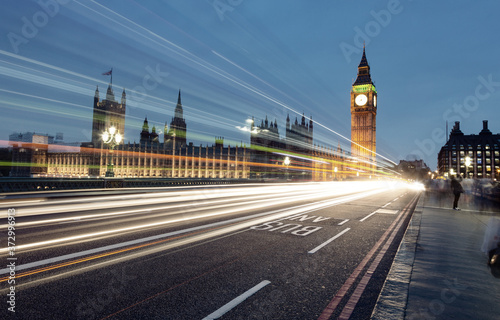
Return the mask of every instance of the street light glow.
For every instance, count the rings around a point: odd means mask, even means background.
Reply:
[[[466,167],[469,167],[471,163],[471,159],[468,155],[465,159],[465,163]]]
[[[286,166],[290,165],[290,158],[287,156],[286,158],[285,156],[284,163]]]
[[[106,131],[102,134],[102,138],[104,142],[104,143],[108,143],[110,136],[108,132]]]

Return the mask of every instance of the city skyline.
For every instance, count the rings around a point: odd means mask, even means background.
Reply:
[[[0,49],[0,67],[2,83],[0,98],[5,124],[0,131],[0,140],[7,140],[10,133],[32,131],[53,134],[63,132],[66,141],[90,141],[93,97],[96,85],[103,94],[109,80],[103,73],[113,68],[115,95],[125,89],[127,96],[125,140],[138,140],[145,116],[158,129],[171,120],[177,100],[177,90],[182,89],[185,118],[190,125],[187,140],[205,144],[213,143],[214,136],[224,136],[226,142],[249,143],[249,133],[241,130],[252,116],[276,120],[283,135],[286,117],[312,116],[315,123],[314,144],[349,149],[350,142],[342,137],[350,137],[349,93],[364,43],[373,78],[380,93],[377,134],[377,152],[395,162],[413,153],[435,170],[438,150],[445,142],[446,122],[461,121],[463,132],[479,132],[482,120],[488,120],[493,133],[500,131],[500,122],[492,117],[500,100],[497,80],[500,76],[493,63],[500,47],[489,39],[488,30],[494,30],[493,13],[499,5],[488,0],[489,10],[460,3],[450,7],[445,4],[433,4],[431,13],[423,3],[406,1],[370,2],[370,6],[323,3],[313,5],[298,1],[292,7],[288,2],[240,1],[229,3],[221,0],[222,6],[215,6],[209,2],[170,2],[161,4],[114,1],[103,3],[92,1],[57,1],[53,6],[42,6],[36,2],[10,3],[1,15],[5,32]]]

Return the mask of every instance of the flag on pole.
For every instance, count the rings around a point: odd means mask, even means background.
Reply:
[[[102,73],[102,75],[112,75],[112,67],[108,72]]]
[[[110,75],[111,76],[110,81],[111,85],[112,83],[112,68],[107,72],[101,74],[104,75]]]

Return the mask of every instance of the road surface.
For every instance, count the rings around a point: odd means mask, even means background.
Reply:
[[[0,270],[1,293],[5,301],[2,313],[11,318],[13,300],[16,319],[349,319],[364,319],[369,317],[417,198],[420,192],[396,182],[358,182],[307,183],[167,188],[148,193],[85,195],[20,199],[4,199],[0,204],[2,212],[2,243],[0,257],[7,267]],[[9,225],[16,239],[8,238],[7,232]]]

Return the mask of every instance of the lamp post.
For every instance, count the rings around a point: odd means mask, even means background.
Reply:
[[[176,177],[175,166],[176,147],[175,143],[176,141],[176,132],[174,131],[172,135],[173,139],[173,143],[172,154],[173,155],[172,160],[172,177],[174,178]]]
[[[109,161],[107,166],[107,170],[105,176],[108,177],[114,177],[113,166],[113,151],[115,146],[119,144],[122,140],[122,135],[118,132],[114,126],[112,126],[106,130],[102,135],[102,139],[104,143],[108,145],[109,151]]]
[[[288,182],[289,176],[288,166],[289,166],[291,162],[289,157],[287,155],[284,160],[284,164],[286,167],[286,179]]]
[[[466,172],[466,178],[469,178],[469,167],[471,164],[471,160],[470,156],[466,156],[465,158]]]

